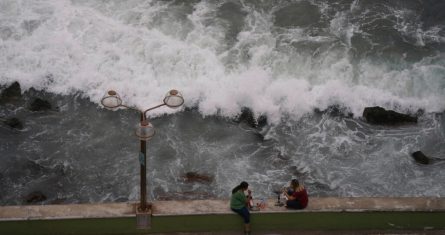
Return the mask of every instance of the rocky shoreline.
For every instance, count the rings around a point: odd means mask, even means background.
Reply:
[[[32,122],[32,118],[48,116],[59,112],[58,102],[54,100],[53,95],[40,91],[31,90],[23,92],[19,83],[16,82],[0,90],[0,108],[3,110],[1,119],[2,125],[12,130],[9,135],[16,135],[16,130],[19,133],[27,133],[28,123]],[[392,110],[386,110],[380,107],[365,107],[363,114],[359,119],[372,125],[383,126],[389,129],[393,127],[397,128],[406,125],[417,125],[419,118],[423,113],[419,112],[414,115],[399,113]],[[246,126],[254,139],[260,143],[266,140],[265,132],[269,127],[267,116],[257,115],[248,108],[243,108],[239,116],[229,119],[224,119],[225,121],[234,125],[239,125]],[[182,181],[187,186],[200,185],[199,187],[207,188],[216,182],[216,176],[210,171],[190,169],[190,171],[182,172],[178,172],[177,179]],[[22,195],[22,204],[57,204],[72,200],[63,197],[55,196],[51,192],[49,196],[47,190],[43,190],[37,187],[32,187],[28,192]],[[71,167],[62,165],[62,170],[57,168],[47,167],[38,164],[30,165],[25,164],[22,172],[37,172],[52,175],[57,178],[71,177],[69,172]],[[190,198],[212,198],[216,195],[203,191],[187,191],[166,193],[165,191],[158,189],[153,189],[158,198],[165,199],[175,199],[183,197]],[[418,150],[416,150],[411,153],[412,162],[421,165],[430,165],[444,160],[439,157],[429,156]],[[314,110],[314,113],[347,119],[354,118],[346,109],[339,106],[332,106],[325,110]],[[283,161],[288,161],[290,156],[280,151],[276,153],[277,158]],[[294,168],[294,172],[298,175],[302,174],[298,168]],[[196,112],[188,108],[185,112]],[[119,198],[113,201],[117,201],[128,200]],[[60,128],[60,126],[54,126],[54,128]]]

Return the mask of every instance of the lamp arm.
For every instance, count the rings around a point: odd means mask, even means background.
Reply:
[[[158,105],[157,105],[153,107],[149,108],[142,112],[144,116],[145,118],[146,116],[146,114],[147,112],[163,106],[167,104],[163,103]]]
[[[118,107],[122,107],[133,110],[140,112],[142,112],[140,109],[133,107],[122,104]]]
[[[146,119],[146,113],[152,110],[163,106],[167,104],[163,103],[147,109],[143,111],[137,108],[130,106],[128,106],[124,104],[119,105],[118,107],[122,107],[133,110],[137,111],[141,113],[143,118]]]

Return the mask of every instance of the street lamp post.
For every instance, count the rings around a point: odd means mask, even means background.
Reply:
[[[103,97],[101,100],[101,104],[108,109],[114,110],[121,107],[131,109],[140,112],[140,123],[137,125],[135,133],[140,140],[140,151],[139,155],[140,167],[140,192],[141,194],[140,199],[140,203],[137,209],[138,212],[145,213],[151,209],[151,205],[147,205],[146,192],[146,141],[150,140],[155,134],[155,130],[152,124],[147,120],[146,113],[152,110],[163,106],[167,106],[171,108],[177,108],[184,104],[184,100],[182,94],[176,90],[170,90],[165,96],[163,103],[147,109],[146,110],[142,110],[132,107],[123,104],[122,100],[117,92],[113,90],[109,90]]]

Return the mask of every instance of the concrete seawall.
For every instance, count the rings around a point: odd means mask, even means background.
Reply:
[[[153,202],[151,229],[147,230],[136,229],[135,203],[78,204],[62,205],[4,206],[0,208],[0,234],[43,234],[139,234],[181,232],[204,232],[208,231],[221,232],[239,231],[242,227],[242,219],[228,208],[229,200],[194,200],[192,201],[157,201]],[[304,210],[296,211],[274,206],[275,200],[268,200],[266,209],[256,212],[252,212],[252,225],[253,231],[301,230],[327,230],[331,231],[346,230],[404,230],[439,231],[445,230],[445,198],[341,198],[327,197],[325,198],[310,198],[309,206]]]

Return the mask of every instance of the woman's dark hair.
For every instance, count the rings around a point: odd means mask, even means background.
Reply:
[[[234,188],[233,187],[232,194],[233,194],[237,192],[238,190],[243,189],[247,189],[249,185],[248,184],[248,183],[244,181],[239,184],[241,185],[239,185]]]
[[[298,187],[299,187],[299,181],[296,179],[292,179],[291,181],[291,185],[295,188],[294,189]]]

